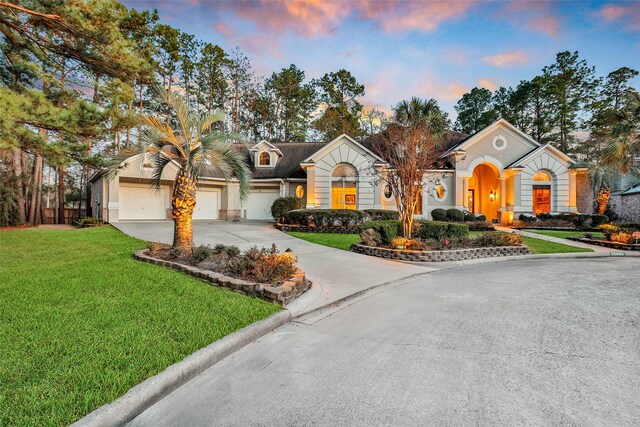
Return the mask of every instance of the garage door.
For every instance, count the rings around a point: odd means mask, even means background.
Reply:
[[[246,211],[246,218],[251,219],[272,220],[271,211],[271,207],[273,203],[279,196],[279,189],[254,189],[250,191],[248,198],[244,204],[244,208]]]
[[[196,206],[193,215],[193,219],[198,220],[209,220],[218,219],[220,195],[221,193],[219,189],[207,189],[201,188],[196,191]]]
[[[162,220],[166,219],[166,210],[168,203],[168,189],[165,185],[158,190],[153,190],[147,185],[121,185],[119,191],[119,220]]]

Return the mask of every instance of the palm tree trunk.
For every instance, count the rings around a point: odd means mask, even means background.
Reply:
[[[182,167],[176,176],[172,198],[172,216],[174,220],[174,235],[173,248],[178,249],[183,253],[192,254],[193,240],[192,217],[196,202],[196,183]]]
[[[603,188],[599,190],[596,198],[597,208],[596,210],[598,215],[604,215],[610,198],[610,189],[604,188]]]

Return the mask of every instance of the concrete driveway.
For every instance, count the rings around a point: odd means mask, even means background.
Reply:
[[[369,295],[361,299],[281,327],[220,362],[134,419],[131,426],[316,425],[601,425],[631,426],[640,424],[640,270],[637,259],[606,259],[582,260],[534,260],[482,265],[439,271]]]
[[[295,315],[318,308],[372,287],[437,270],[432,266],[403,263],[357,254],[311,243],[292,237],[274,228],[272,223],[264,221],[242,221],[237,223],[222,221],[194,221],[194,241],[196,245],[208,244],[213,245],[220,243],[230,245],[237,245],[242,251],[253,246],[268,247],[274,242],[280,250],[291,249],[298,257],[298,264],[306,273],[308,278],[319,285],[286,307]],[[165,221],[148,221],[132,222],[127,221],[112,224],[128,235],[144,240],[167,243],[171,243],[173,234],[173,222]]]

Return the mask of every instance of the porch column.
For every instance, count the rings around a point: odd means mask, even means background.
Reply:
[[[106,219],[110,222],[119,222],[119,177],[117,176],[112,179],[108,181],[108,192],[107,205],[108,215]]]
[[[506,177],[499,177],[500,185],[500,196],[499,194],[500,200],[500,210],[503,211],[506,209]]]
[[[513,208],[516,213],[522,210],[521,205],[521,170],[513,170],[513,203],[514,207]]]
[[[464,188],[463,179],[465,178],[460,177],[456,177],[455,182],[455,207],[458,209],[463,210],[464,208],[464,201],[465,197],[463,193],[463,186]]]
[[[306,209],[313,209],[315,206],[315,166],[311,165],[306,167],[307,178],[306,199]]]
[[[463,186],[462,185],[463,189],[462,188],[463,196],[463,206],[466,210],[470,210],[468,204],[468,183],[469,179],[468,177],[464,177],[462,178]]]
[[[577,171],[574,169],[570,169],[569,172],[569,212],[577,212],[577,188],[576,183]]]

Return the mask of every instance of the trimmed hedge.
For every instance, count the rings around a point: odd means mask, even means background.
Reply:
[[[472,221],[466,223],[469,229],[469,231],[495,231],[495,227],[491,222],[483,221]]]
[[[447,217],[447,211],[443,209],[439,208],[438,208],[431,210],[431,214],[433,221],[446,221]]]
[[[465,216],[463,212],[462,211],[455,208],[451,208],[446,211],[446,218],[448,221],[455,222],[462,222],[465,220]]]
[[[429,239],[441,240],[448,239],[468,237],[469,231],[467,224],[435,221],[418,221],[419,226],[414,234],[416,237],[424,240]]]
[[[537,217],[533,214],[528,214],[524,213],[519,215],[518,220],[527,223],[533,223],[537,221]]]
[[[366,209],[361,211],[368,217],[370,221],[387,220],[399,220],[399,213],[393,210],[375,209]]]
[[[360,211],[344,209],[299,209],[288,212],[284,215],[285,222],[289,224],[309,226],[310,221],[317,226],[345,225],[357,225],[361,223],[366,215]]]
[[[476,221],[475,213],[474,215],[472,212],[465,210],[464,212],[463,210],[464,220],[465,222],[469,222]]]
[[[381,243],[386,244],[391,244],[392,240],[399,235],[402,235],[402,225],[401,221],[397,220],[380,220],[376,221],[369,221],[362,223],[359,227],[361,234],[367,230],[372,229],[379,234],[381,239]]]
[[[287,212],[294,210],[301,209],[303,206],[303,200],[299,198],[290,196],[292,197],[280,197],[274,201],[271,207],[271,213],[273,218],[277,221],[281,220]]]

